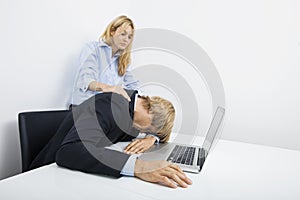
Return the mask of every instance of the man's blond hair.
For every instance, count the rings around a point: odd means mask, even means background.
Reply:
[[[171,102],[167,100],[157,96],[152,96],[154,97],[141,97],[145,100],[142,103],[144,108],[148,110],[151,116],[152,120],[151,127],[155,129],[154,130],[162,143],[166,142],[169,140],[172,130],[174,124],[175,116],[175,111],[174,107]]]

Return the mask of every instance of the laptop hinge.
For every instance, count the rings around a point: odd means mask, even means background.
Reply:
[[[199,150],[197,162],[197,166],[200,166],[200,172],[202,168],[205,161],[205,150],[203,148],[199,148]]]

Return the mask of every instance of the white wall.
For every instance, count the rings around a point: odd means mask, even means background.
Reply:
[[[2,87],[0,110],[0,179],[19,173],[21,169],[17,121],[17,113],[27,110],[64,109],[75,72],[73,65],[84,42],[96,39],[110,20],[120,14],[127,14],[135,21],[137,28],[163,28],[173,30],[185,35],[197,42],[209,55],[218,69],[225,88],[227,114],[222,137],[227,139],[300,150],[298,133],[300,129],[300,104],[300,81],[298,77],[300,73],[300,62],[299,58],[300,50],[300,3],[296,0],[254,0],[242,1],[236,0],[220,1],[202,1],[196,0],[176,1],[172,0],[164,1],[155,0],[148,3],[138,0],[126,1],[116,0],[112,2],[93,0],[78,1],[56,0],[30,0],[26,1],[16,0],[0,0],[0,25],[1,29],[0,46],[0,70],[0,83]]]

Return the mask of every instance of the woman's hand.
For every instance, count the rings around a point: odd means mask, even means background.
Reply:
[[[131,154],[135,154],[142,153],[149,149],[155,142],[156,141],[155,137],[151,136],[152,135],[147,135],[145,138],[141,139],[137,139],[130,143],[124,150],[125,153]]]
[[[102,83],[96,81],[92,81],[89,85],[89,90],[96,92],[102,91],[103,92],[111,92],[116,93],[121,95],[126,99],[129,101],[131,101],[130,97],[129,96],[125,90],[120,86],[113,86]]]
[[[129,96],[125,90],[120,86],[106,86],[108,87],[104,87],[102,91],[105,92],[111,92],[116,93],[121,95],[126,99],[129,101],[131,101],[130,97]]]

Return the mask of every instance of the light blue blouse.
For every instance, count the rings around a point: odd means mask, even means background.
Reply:
[[[76,64],[78,66],[78,70],[73,89],[73,92],[71,97],[70,104],[78,105],[92,96],[100,92],[97,92],[88,90],[89,84],[93,81],[101,82],[105,84],[112,85],[119,85],[127,89],[131,89],[136,90],[139,84],[138,80],[135,80],[131,72],[132,69],[130,65],[127,68],[125,75],[121,76],[118,75],[118,62],[120,54],[118,53],[112,56],[112,51],[111,47],[102,40],[98,41],[94,41],[86,44],[84,47]]]

